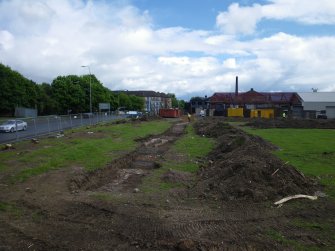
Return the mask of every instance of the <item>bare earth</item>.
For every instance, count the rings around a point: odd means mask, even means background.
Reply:
[[[200,160],[201,167],[195,179],[188,174],[171,170],[162,176],[162,180],[185,184],[180,189],[151,193],[145,193],[138,189],[143,179],[155,169],[160,167],[162,161],[179,158],[168,151],[175,140],[181,136],[187,124],[180,121],[162,135],[143,139],[139,148],[112,162],[105,168],[92,173],[86,173],[81,166],[53,171],[32,178],[22,183],[0,186],[0,201],[20,208],[20,214],[0,210],[0,250],[292,250],[312,246],[324,250],[335,250],[335,240],[330,234],[326,235],[317,228],[328,227],[330,233],[335,231],[335,202],[327,197],[320,197],[315,201],[301,199],[285,203],[282,207],[273,206],[274,202],[288,195],[301,194],[312,195],[323,188],[314,180],[310,179],[270,154],[269,150],[275,148],[256,137],[250,136],[217,120],[201,120],[195,124],[196,130],[201,135],[218,138],[218,147],[204,159]],[[306,220],[313,222],[315,227],[302,227],[292,223]],[[0,183],[4,184],[5,176],[1,176]]]

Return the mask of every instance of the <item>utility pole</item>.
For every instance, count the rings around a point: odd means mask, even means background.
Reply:
[[[88,65],[84,65],[80,67],[87,67],[89,72],[89,87],[90,85],[89,90],[89,91],[90,95],[89,93],[90,107],[90,112],[92,115],[92,95],[91,80],[91,75],[90,66]]]

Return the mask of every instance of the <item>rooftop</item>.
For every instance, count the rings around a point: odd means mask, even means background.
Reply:
[[[299,96],[294,92],[257,92],[252,89],[250,91],[246,92],[240,92],[236,97],[235,92],[220,92],[214,93],[212,97],[210,98],[211,102],[217,102],[238,103],[272,103],[270,102],[276,103],[280,103],[295,102],[299,100]]]
[[[298,94],[302,99],[305,102],[335,102],[335,92],[299,92]]]
[[[161,92],[157,92],[150,90],[144,90],[132,91],[118,90],[113,92],[118,93],[124,93],[129,95],[133,95],[143,97],[162,97],[166,98],[170,97],[166,94]]]

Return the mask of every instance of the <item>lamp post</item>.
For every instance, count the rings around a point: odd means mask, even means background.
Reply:
[[[89,88],[90,92],[90,113],[92,113],[92,97],[91,82],[91,74],[90,67],[87,65],[83,65],[80,67],[87,67],[89,72],[89,78],[90,90]]]

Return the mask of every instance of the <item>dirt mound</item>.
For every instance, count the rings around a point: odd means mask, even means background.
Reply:
[[[192,175],[192,174],[186,172],[171,170],[170,170],[166,172],[161,176],[161,180],[166,181],[164,182],[179,183],[187,183],[191,181],[193,176]]]
[[[261,201],[272,200],[295,194],[314,194],[317,188],[314,182],[309,178],[305,176],[287,163],[282,161],[270,152],[274,147],[260,138],[248,135],[241,131],[231,135],[232,130],[237,130],[219,121],[208,120],[203,120],[195,125],[196,131],[206,135],[215,135],[218,139],[219,143],[215,150],[210,154],[208,164],[203,167],[200,173],[200,179],[196,186],[196,191],[205,197],[210,196],[224,200],[246,200]],[[215,132],[207,130],[217,130]]]
[[[256,128],[311,128],[330,129],[334,129],[335,127],[335,120],[332,119],[328,120],[296,119],[277,119],[273,120],[265,119],[257,119],[246,123],[246,126],[250,126]]]
[[[198,120],[194,125],[195,131],[196,129],[197,134],[202,135],[209,137],[218,137],[229,133],[233,134],[237,132],[238,131],[234,128],[233,128],[228,124],[221,119],[210,117],[209,117],[205,119],[207,120]]]

